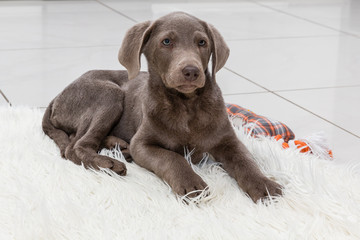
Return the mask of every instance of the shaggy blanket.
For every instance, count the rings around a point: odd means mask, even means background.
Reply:
[[[205,158],[200,164],[192,167],[209,185],[209,197],[201,196],[184,204],[184,199],[176,197],[168,186],[155,175],[133,163],[127,163],[128,175],[123,177],[115,175],[107,169],[99,172],[85,169],[61,158],[56,144],[41,131],[42,110],[16,107],[0,107],[0,239],[87,239],[259,239],[360,239],[360,174],[354,170],[356,166],[345,166],[317,158],[313,155],[300,153],[297,149],[283,149],[277,141],[265,137],[255,138],[245,135],[241,129],[236,130],[240,139],[254,155],[258,164],[264,173],[284,186],[284,196],[262,203],[254,204],[218,164]],[[117,149],[109,150],[102,149],[101,153],[123,161],[121,154]]]

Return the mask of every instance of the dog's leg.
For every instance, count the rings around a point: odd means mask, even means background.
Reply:
[[[133,137],[130,147],[131,154],[137,164],[153,172],[169,184],[175,193],[181,196],[188,194],[189,197],[194,197],[200,194],[198,190],[202,190],[206,188],[207,184],[194,172],[189,164],[184,157],[179,154],[154,145],[144,144]]]
[[[102,141],[108,133],[113,125],[118,119],[120,117],[121,111],[116,111],[115,107],[107,109],[109,110],[102,109],[102,112],[93,113],[98,117],[91,120],[90,124],[84,124],[80,126],[75,136],[72,138],[70,143],[66,150],[65,154],[67,158],[73,161],[74,163],[79,164],[83,163],[86,168],[90,168],[99,169],[99,167],[104,168],[108,168],[120,175],[126,175],[126,168],[125,164],[121,162],[106,156],[102,156],[97,154],[99,148]]]
[[[59,146],[60,152],[62,157],[65,157],[65,150],[68,145],[69,145],[70,141],[68,134],[64,131],[60,129],[56,128],[50,120],[53,105],[53,101],[52,101],[47,108],[43,117],[42,126],[44,133],[46,133],[50,138],[54,140],[57,145]]]
[[[67,147],[70,143],[69,137],[66,132],[65,132],[60,129],[53,128],[51,131],[45,133],[50,137],[50,138],[54,140],[54,141],[58,146],[60,150],[60,153],[63,158],[65,157],[65,151]]]
[[[97,148],[97,139],[92,137],[86,134],[75,144],[74,148],[74,152],[84,165],[87,169],[91,167],[95,169],[104,168],[108,168],[120,175],[126,175],[126,168],[125,164],[109,157],[105,156],[98,155],[96,150]]]
[[[251,154],[241,142],[234,136],[228,137],[222,140],[220,144],[210,151],[210,154],[213,155],[216,160],[222,163],[224,169],[236,180],[238,184],[250,197],[255,203],[260,199],[264,199],[268,197],[268,195],[272,196],[281,195],[282,193],[280,185],[264,176],[256,164]]]
[[[130,154],[129,144],[125,141],[124,140],[114,136],[107,136],[102,142],[100,148],[100,149],[104,148],[111,149],[115,147],[117,145],[119,146],[122,153],[124,157],[127,162],[132,162],[133,160]]]
[[[68,159],[75,163],[76,164],[81,165],[82,163],[81,159],[77,157],[77,155],[75,153],[74,146],[75,144],[79,139],[82,135],[80,134],[79,133],[76,137],[75,134],[71,135],[70,142],[67,147],[66,146],[64,158]]]

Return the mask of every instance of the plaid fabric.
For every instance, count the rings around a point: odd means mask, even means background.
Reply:
[[[258,115],[254,113],[249,110],[234,104],[228,104],[227,102],[226,106],[228,114],[233,117],[240,117],[243,121],[243,126],[246,130],[249,133],[253,136],[261,135],[266,136],[274,136],[281,135],[285,142],[287,142],[295,138],[294,132],[284,124],[278,121],[271,120],[263,116]]]

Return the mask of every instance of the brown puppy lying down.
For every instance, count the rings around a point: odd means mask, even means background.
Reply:
[[[281,195],[281,186],[263,175],[255,163],[252,156],[236,136],[227,115],[221,92],[215,80],[215,73],[224,66],[229,54],[229,50],[220,33],[211,25],[185,13],[177,12],[165,16],[153,22],[148,21],[135,25],[127,32],[119,53],[119,62],[126,67],[127,71],[96,70],[87,72],[62,91],[48,106],[43,119],[43,131],[52,138],[60,148],[62,156],[78,164],[94,168],[108,168],[121,175],[127,174],[125,164],[111,158],[96,154],[101,147],[111,148],[118,142],[130,161],[131,157],[137,164],[151,171],[168,183],[176,194],[184,195],[195,190],[203,190],[207,185],[192,169],[183,156],[185,146],[195,151],[192,157],[193,164],[199,162],[204,152],[210,153],[237,182],[242,189],[255,201],[268,196]],[[140,72],[140,57],[143,52],[148,62],[148,73]],[[211,75],[208,68],[209,60],[212,55]]]

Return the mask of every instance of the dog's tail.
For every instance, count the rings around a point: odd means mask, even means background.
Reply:
[[[54,101],[52,101],[47,108],[44,114],[42,122],[42,128],[45,134],[49,136],[57,144],[60,149],[61,155],[64,159],[65,157],[65,150],[68,145],[69,145],[70,141],[68,134],[64,131],[55,127],[51,121],[50,119],[52,114],[53,104]]]

